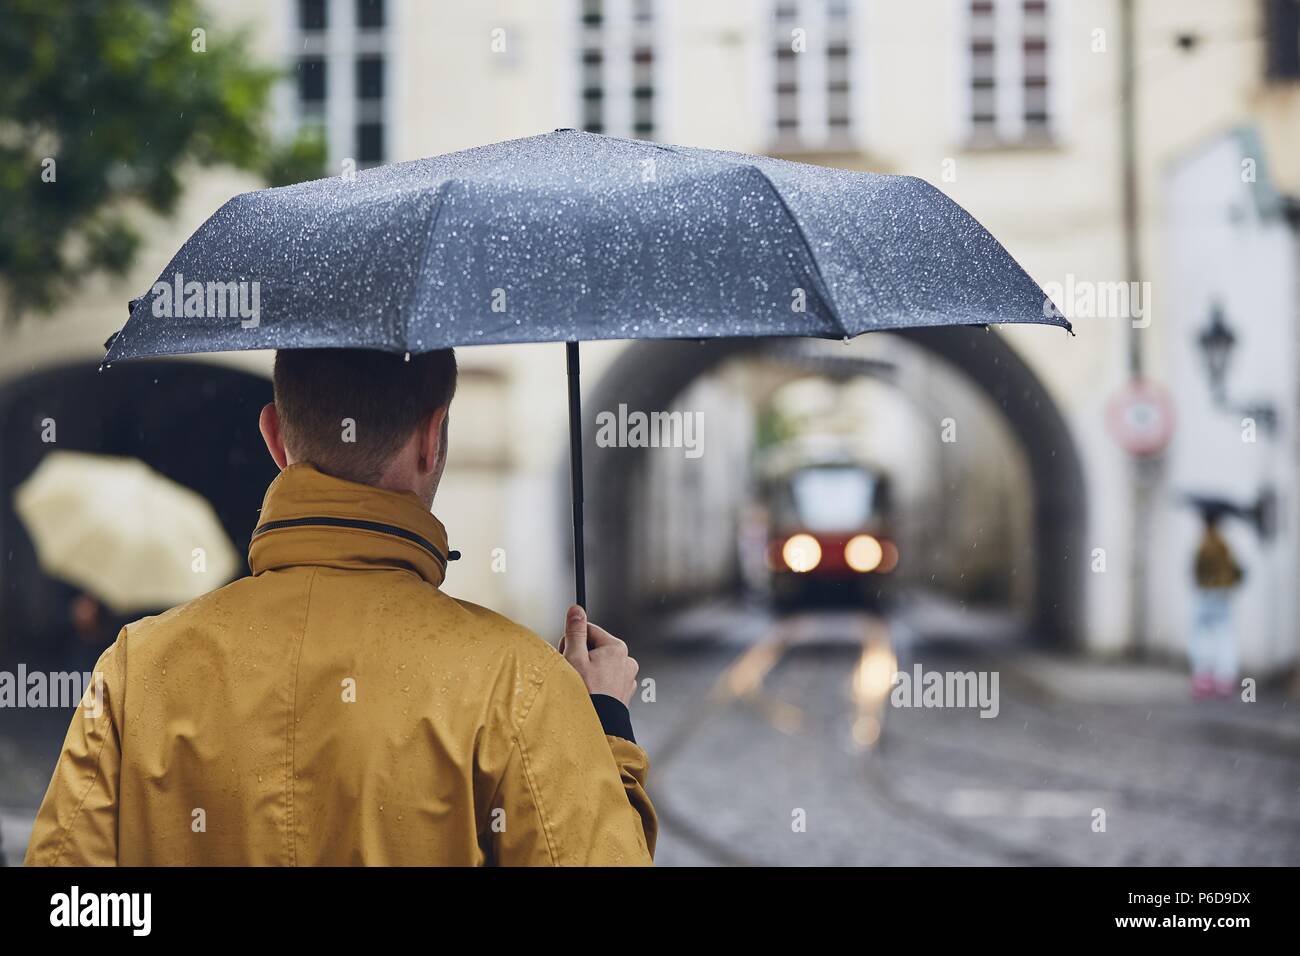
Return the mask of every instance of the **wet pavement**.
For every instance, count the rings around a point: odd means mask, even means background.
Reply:
[[[997,638],[997,620],[984,629],[968,614],[964,639],[929,639],[913,618],[821,611],[777,619],[759,607],[723,605],[665,622],[661,641],[634,640],[642,678],[653,678],[654,701],[636,700],[633,715],[639,740],[652,756],[650,789],[661,816],[659,865],[1001,865],[1300,865],[1300,704],[1278,687],[1261,687],[1258,702],[1190,700],[1186,678],[1173,669],[1048,656]],[[67,722],[59,714],[6,713],[0,731],[0,830],[10,864],[19,859]],[[894,669],[913,674],[972,675],[967,706],[899,707],[890,702]]]
[[[864,614],[810,614],[779,622],[741,611],[736,627],[725,627],[725,616],[681,641],[634,648],[643,675],[655,679],[655,703],[637,702],[633,718],[652,759],[651,791],[663,819],[658,858],[660,865],[759,864],[800,865],[1267,865],[1300,863],[1300,708],[1279,689],[1263,688],[1256,703],[1190,700],[1185,677],[1170,669],[1044,658],[1014,646],[923,639]],[[882,696],[871,653],[884,636],[903,671],[999,675],[996,716],[980,717],[980,707],[879,707],[879,737],[864,722],[864,696]]]

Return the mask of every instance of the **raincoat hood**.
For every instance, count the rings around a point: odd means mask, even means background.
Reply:
[[[311,464],[303,463],[287,466],[268,488],[249,552],[249,564],[254,576],[266,571],[309,565],[343,569],[398,568],[410,571],[437,588],[444,581],[449,554],[445,527],[413,493],[387,490],[326,475]]]

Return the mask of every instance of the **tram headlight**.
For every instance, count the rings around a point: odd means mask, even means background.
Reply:
[[[822,555],[821,546],[814,536],[804,533],[799,533],[792,536],[786,540],[782,548],[782,558],[786,566],[795,573],[805,573],[814,569],[819,565]]]
[[[844,556],[846,562],[850,568],[859,573],[868,573],[877,569],[881,564],[884,554],[884,550],[880,542],[874,537],[868,534],[859,534],[850,539],[845,546]]]

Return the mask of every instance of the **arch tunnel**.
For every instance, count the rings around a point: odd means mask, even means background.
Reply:
[[[220,365],[188,360],[129,362],[101,371],[95,362],[63,363],[13,378],[0,386],[0,499],[0,552],[6,561],[0,579],[0,652],[6,658],[89,666],[127,620],[106,613],[91,635],[76,636],[69,617],[79,589],[41,571],[29,536],[14,508],[14,491],[51,449],[137,458],[166,477],[201,494],[210,503],[237,553],[246,551],[267,484],[276,473],[257,429],[258,410],[271,398],[271,383],[265,377]]]
[[[1060,647],[1075,645],[1081,636],[1081,600],[1086,504],[1082,463],[1066,422],[1041,381],[1001,335],[984,328],[941,328],[879,333],[899,339],[976,392],[1001,420],[1026,468],[1025,504],[1033,585],[1025,624],[1033,642]],[[636,576],[647,517],[638,513],[631,492],[646,469],[650,448],[603,448],[598,442],[593,416],[622,405],[632,409],[667,409],[695,384],[734,360],[769,355],[780,361],[808,363],[798,355],[798,340],[736,340],[701,343],[662,341],[635,342],[619,354],[584,400],[586,481],[588,587],[592,606],[617,626],[631,628],[671,595],[672,584],[646,589]],[[869,365],[859,363],[857,374],[872,375]]]

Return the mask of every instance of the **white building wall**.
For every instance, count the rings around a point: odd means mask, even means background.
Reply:
[[[1159,511],[1152,599],[1155,647],[1171,652],[1180,650],[1190,629],[1194,605],[1192,561],[1201,531],[1199,515],[1179,499],[1193,492],[1250,505],[1266,485],[1276,489],[1281,520],[1275,537],[1267,541],[1242,521],[1224,520],[1223,531],[1247,575],[1236,594],[1234,625],[1246,675],[1294,663],[1296,653],[1296,435],[1294,410],[1297,406],[1295,236],[1285,220],[1265,167],[1255,169],[1256,181],[1243,181],[1243,160],[1259,159],[1259,142],[1248,130],[1217,137],[1168,173],[1166,222],[1168,254],[1167,306],[1182,318],[1170,344],[1171,385],[1183,423],[1168,451],[1167,487]],[[1237,339],[1226,381],[1227,410],[1214,404],[1198,337],[1217,301]],[[1243,405],[1270,403],[1282,417],[1273,436],[1259,422],[1252,434]]]
[[[815,161],[922,176],[938,185],[979,218],[1041,283],[1123,280],[1117,99],[1119,78],[1118,1],[1057,2],[1059,136],[1048,146],[985,149],[967,143],[962,117],[964,20],[957,0],[859,0],[854,21],[854,70],[859,152],[807,156]],[[573,28],[578,16],[576,0],[389,0],[389,162],[576,124]],[[1297,91],[1263,88],[1260,4],[1207,0],[1138,3],[1141,255],[1156,298],[1152,324],[1143,333],[1150,372],[1159,381],[1174,375],[1184,331],[1182,265],[1170,265],[1160,221],[1163,176],[1174,159],[1224,129],[1254,120],[1270,155],[1280,158],[1300,147]],[[541,502],[557,493],[565,448],[562,356],[558,346],[464,350],[464,366],[494,371],[507,424],[476,420],[462,402],[459,429],[497,429],[500,445],[482,464],[448,474],[444,498],[455,519],[493,529],[481,538],[506,542],[510,567],[532,569],[526,582],[468,564],[455,570],[458,589],[541,627],[566,597],[563,524]],[[1104,405],[1126,380],[1124,319],[1078,320],[1074,339],[1044,327],[1002,330],[1058,401],[1083,458],[1089,492],[1087,545],[1107,549],[1107,573],[1088,576],[1086,631],[1094,651],[1116,651],[1129,645],[1130,464],[1105,430]],[[664,140],[753,151],[769,147],[767,4],[745,0],[660,0],[659,131]],[[98,357],[99,343],[122,323],[126,299],[146,289],[177,245],[231,194],[257,185],[251,178],[221,170],[194,170],[175,218],[149,222],[137,267],[123,280],[94,279],[52,320],[31,320],[5,338],[0,377],[15,376],[60,357]],[[295,55],[292,0],[228,0],[211,6],[213,25],[248,24],[259,54],[286,63]],[[583,349],[588,389],[622,345],[602,342]],[[1276,171],[1282,189],[1300,190],[1300,165]],[[268,357],[244,355],[212,359],[266,370]],[[1173,38],[1188,30],[1203,39],[1190,53],[1179,49]],[[1293,472],[1295,454],[1279,445],[1279,469]],[[1172,642],[1176,623],[1160,616],[1161,641]],[[504,29],[507,50],[492,52],[493,29]],[[1295,360],[1276,352],[1259,360],[1282,362]],[[1276,639],[1295,650],[1294,631]],[[1181,418],[1199,421],[1194,405]],[[1253,367],[1243,347],[1241,369]],[[1281,605],[1268,613],[1287,618]]]

